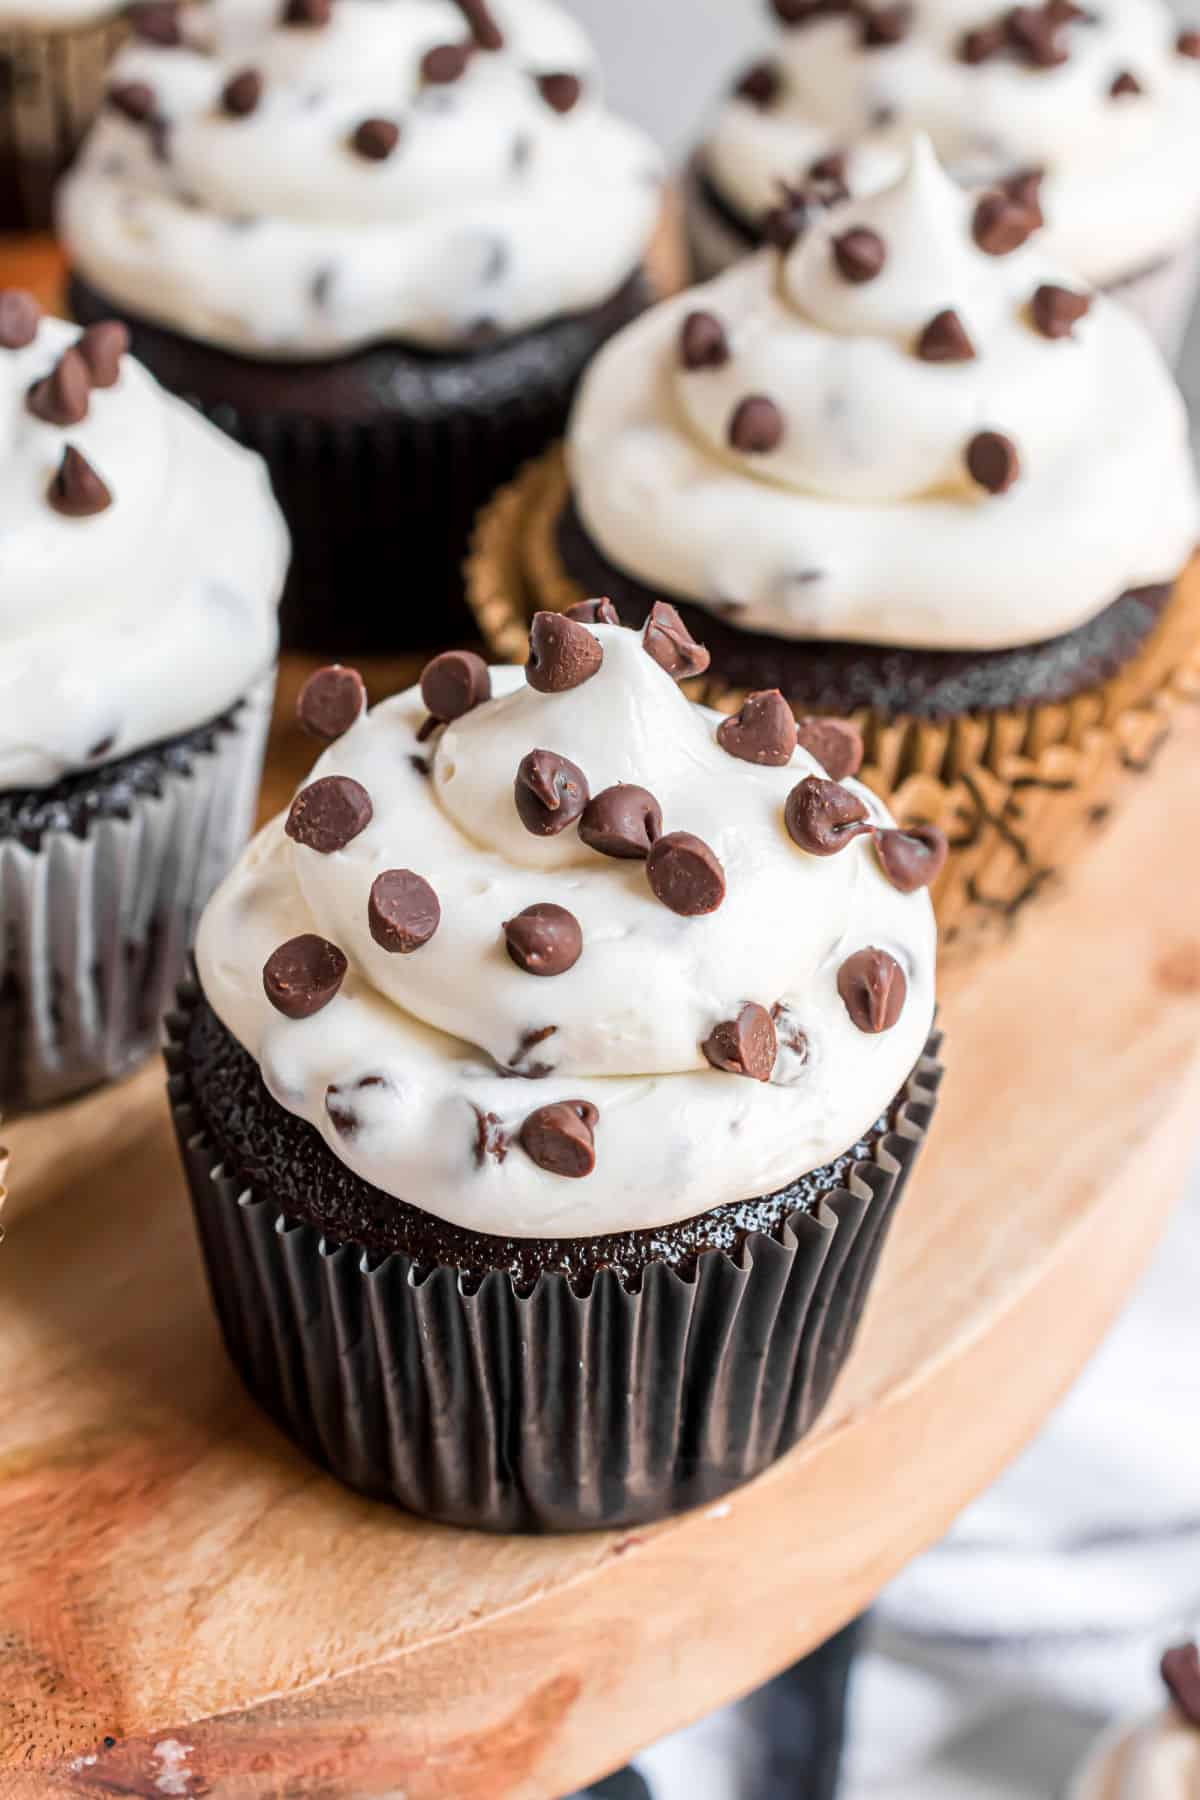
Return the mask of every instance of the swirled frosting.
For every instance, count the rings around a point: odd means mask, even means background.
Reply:
[[[440,731],[430,752],[423,695],[415,689],[362,714],[322,756],[288,816],[267,825],[207,909],[198,938],[198,971],[211,1006],[258,1063],[272,1096],[318,1129],[339,1159],[379,1188],[466,1228],[513,1236],[583,1236],[662,1225],[730,1201],[773,1191],[846,1150],[884,1112],[921,1055],[934,1013],[935,930],[928,895],[892,884],[886,842],[859,825],[828,855],[804,850],[786,818],[789,794],[821,767],[799,746],[768,767],[731,753],[718,739],[719,715],[691,704],[633,631],[605,625],[578,628],[602,653],[584,680],[562,691],[537,691],[518,669],[491,670],[491,696]],[[649,790],[663,818],[651,857],[601,853],[575,806],[544,834],[527,823],[517,774],[534,750],[569,762],[594,799],[618,783]],[[570,1179],[528,1124],[545,1109],[573,1111],[594,1138],[594,1168]],[[895,979],[870,1022],[845,984],[860,952],[875,951]],[[530,908],[561,907],[575,923],[532,968],[518,926]],[[714,1042],[751,1009],[757,1079],[713,1064]],[[715,906],[711,863],[679,861],[680,887],[663,878],[677,833],[689,834],[722,872]],[[881,805],[852,780],[833,786],[833,805],[887,827]],[[305,939],[310,963],[269,997],[274,951]],[[387,871],[409,931],[379,917],[380,879]]]
[[[921,0],[915,5],[788,6],[802,22],[780,30],[756,79],[722,105],[702,151],[702,166],[720,195],[752,225],[776,200],[779,181],[802,182],[814,160],[846,152],[845,177],[853,192],[866,192],[892,178],[911,130],[926,131],[951,171],[967,185],[985,185],[1031,167],[1044,171],[1043,198],[1052,256],[1101,285],[1137,274],[1183,245],[1200,219],[1200,48],[1159,0],[1105,0],[1103,7],[1074,7],[1061,0],[1011,11],[983,0]]]
[[[1183,404],[1147,332],[1121,309],[1060,273],[1044,254],[1028,213],[1001,194],[971,198],[941,171],[926,141],[916,141],[906,173],[892,188],[816,212],[792,249],[763,251],[707,285],[662,305],[621,333],[590,366],[568,432],[572,491],[587,531],[612,562],[659,590],[723,611],[741,628],[791,637],[939,648],[987,648],[1041,641],[1073,628],[1131,587],[1174,578],[1196,542],[1199,515]]]
[[[287,534],[262,463],[166,393],[122,347],[120,327],[100,327],[82,337],[77,327],[38,315],[28,297],[0,294],[0,789],[35,788],[205,723],[233,705],[271,667],[277,643],[276,611],[288,557]]]
[[[180,12],[175,44],[135,43],[116,60],[110,103],[61,193],[61,225],[75,268],[104,295],[134,312],[206,341],[260,357],[292,359],[342,352],[388,338],[436,349],[474,344],[602,303],[633,274],[651,235],[661,201],[661,159],[648,138],[604,109],[589,46],[577,26],[546,0],[498,0],[481,14],[495,32],[473,37],[469,22],[480,8],[442,0],[209,0]]]

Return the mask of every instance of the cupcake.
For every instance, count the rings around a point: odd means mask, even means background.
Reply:
[[[1128,312],[1060,270],[1002,194],[968,198],[918,141],[906,173],[894,187],[821,213],[787,249],[767,249],[630,327],[593,364],[573,415],[566,454],[534,470],[484,518],[471,583],[483,630],[504,655],[522,654],[525,606],[564,608],[589,591],[608,593],[627,622],[669,598],[712,653],[699,693],[733,713],[757,690],[780,688],[799,714],[854,715],[865,734],[865,779],[907,825],[938,824],[952,845],[935,893],[944,947],[992,936],[1066,864],[1080,833],[1108,812],[1128,772],[1145,766],[1168,725],[1173,697],[1200,644],[1200,565],[1190,562],[1200,519],[1183,404],[1146,329]]]
[[[560,432],[578,375],[595,349],[652,297],[645,261],[664,203],[662,160],[649,139],[605,110],[589,48],[575,24],[544,0],[324,0],[193,6],[181,18],[180,43],[131,46],[114,67],[109,105],[62,190],[60,220],[73,272],[72,307],[83,322],[115,310],[131,327],[135,349],[162,382],[265,457],[294,539],[294,561],[282,614],[284,642],[314,648],[397,649],[466,628],[461,569],[473,512],[501,481]]]
[[[878,1253],[935,1100],[934,919],[924,890],[939,847],[899,832],[863,788],[830,780],[777,697],[741,724],[691,704],[675,683],[704,659],[670,607],[635,634],[601,604],[537,620],[529,668],[491,670],[469,652],[447,652],[427,666],[419,686],[364,713],[362,681],[340,666],[319,672],[301,696],[301,718],[328,746],[288,810],[265,828],[207,908],[197,937],[197,975],[170,1026],[171,1101],[214,1296],[230,1353],[256,1398],[302,1446],[349,1484],[439,1520],[503,1530],[581,1528],[651,1519],[707,1500],[758,1472],[796,1441],[818,1415],[852,1340]]]
[[[1200,1656],[1194,1641],[1166,1651],[1160,1668],[1170,1702],[1159,1714],[1109,1733],[1088,1760],[1069,1790],[1068,1800],[1195,1800],[1200,1794]]]
[[[198,912],[242,846],[251,824],[272,693],[279,601],[288,541],[261,464],[164,392],[125,350],[126,332],[117,322],[80,329],[41,315],[28,294],[0,292],[0,1034],[0,1104],[6,1112],[54,1103],[129,1071],[156,1047],[161,1017],[184,970]]]
[[[840,4],[838,0],[772,0],[777,35],[768,57],[743,75],[730,98],[720,107],[693,162],[689,187],[689,229],[701,274],[714,274],[762,243],[786,214],[848,191],[858,195],[889,183],[904,162],[904,140],[915,129],[927,132],[949,170],[970,189],[1000,188],[1048,229],[1048,255],[1097,286],[1113,289],[1141,312],[1171,356],[1178,350],[1200,270],[1200,31],[1183,28],[1163,0],[1116,0],[1097,11],[1062,0],[1034,6],[990,9],[978,0],[939,0],[933,4]]]

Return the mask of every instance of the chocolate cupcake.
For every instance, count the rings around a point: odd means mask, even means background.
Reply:
[[[1049,255],[1096,286],[1112,289],[1144,316],[1170,357],[1178,352],[1200,274],[1200,31],[1185,29],[1163,0],[1120,0],[1097,11],[1059,0],[1028,7],[947,4],[873,5],[857,0],[772,0],[775,38],[765,58],[745,73],[713,119],[691,168],[688,199],[690,233],[699,274],[713,275],[764,243],[784,215],[850,191],[859,196],[891,183],[903,166],[912,131],[927,131],[947,168],[972,191],[1000,187],[1047,225]]]
[[[207,909],[197,939],[198,986],[185,992],[170,1032],[171,1099],[214,1294],[229,1349],[252,1392],[298,1441],[347,1482],[442,1520],[501,1529],[577,1528],[654,1518],[710,1498],[761,1470],[812,1425],[849,1348],[888,1222],[929,1119],[936,1087],[933,916],[925,891],[941,848],[898,832],[867,791],[820,766],[776,695],[740,725],[689,703],[676,685],[705,655],[666,608],[638,635],[598,610],[537,620],[529,669],[488,669],[468,652],[437,657],[416,688],[363,715],[360,686],[345,669],[321,672],[302,698],[300,715],[330,744],[286,814],[267,826]]]
[[[72,307],[83,321],[115,309],[132,327],[135,348],[161,380],[266,458],[294,539],[294,562],[282,614],[284,642],[313,648],[395,650],[466,628],[461,569],[473,512],[499,483],[561,431],[577,377],[594,350],[652,297],[645,262],[663,207],[663,163],[649,139],[605,110],[587,40],[548,0],[363,5],[351,0],[298,0],[268,14],[201,4],[187,10],[176,45],[136,44],[116,62],[108,107],[62,193],[60,220],[72,268]]]
[[[1200,644],[1200,566],[1191,560],[1200,518],[1183,405],[1146,330],[1132,315],[1059,270],[1001,194],[970,200],[919,142],[901,183],[862,201],[847,200],[816,217],[789,248],[768,250],[633,325],[593,365],[572,418],[566,466],[545,464],[485,520],[472,574],[476,610],[494,648],[521,654],[525,606],[567,607],[584,592],[607,592],[629,622],[668,598],[708,643],[712,663],[697,692],[732,712],[756,689],[780,687],[798,714],[854,715],[865,733],[865,779],[907,823],[940,825],[953,848],[934,894],[945,948],[993,936],[1068,863],[1082,834],[1111,808],[1130,769],[1143,768],[1168,727],[1175,692]],[[519,554],[532,592],[522,596],[505,573]]]
[[[0,1104],[7,1112],[56,1102],[128,1071],[151,1052],[186,959],[198,912],[242,845],[251,823],[273,687],[278,601],[286,562],[287,538],[262,465],[170,396],[125,352],[125,328],[113,322],[87,331],[41,316],[30,296],[0,291],[0,642]]]

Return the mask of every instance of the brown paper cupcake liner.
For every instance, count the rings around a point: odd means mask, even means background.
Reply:
[[[303,1449],[345,1483],[431,1519],[469,1527],[509,1531],[562,1531],[644,1523],[713,1500],[767,1468],[814,1425],[849,1352],[888,1228],[933,1115],[941,1075],[939,1034],[932,1037],[874,1149],[812,1213],[797,1210],[774,1235],[750,1235],[737,1259],[718,1249],[700,1254],[689,1273],[654,1261],[634,1283],[605,1267],[583,1283],[543,1272],[529,1292],[497,1269],[472,1283],[455,1267],[422,1268],[399,1251],[378,1259],[284,1215],[270,1193],[218,1158],[188,1070],[187,1032],[201,992],[190,982],[168,1024],[167,1060],[172,1111],[218,1318],[231,1357],[254,1398]]]
[[[46,230],[52,223],[53,188],[103,101],[108,65],[128,34],[127,22],[115,12],[105,19],[56,32],[0,23],[0,230]]]
[[[166,763],[158,794],[132,796],[127,817],[94,818],[81,835],[71,828],[46,831],[37,849],[12,839],[0,840],[0,1103],[6,1112],[54,1104],[127,1073],[151,1055],[161,1040],[161,1023],[187,965],[193,932],[204,904],[246,841],[252,824],[274,689],[273,672],[198,744]]]
[[[864,734],[866,757],[861,777],[884,801],[902,825],[937,824],[948,836],[951,852],[933,890],[943,963],[967,958],[1007,935],[1020,911],[1055,883],[1137,778],[1151,769],[1180,703],[1200,697],[1200,561],[1197,555],[1180,577],[1160,620],[1140,652],[1111,679],[1067,702],[936,720],[883,716],[868,709],[854,715]],[[538,608],[562,610],[586,596],[562,565],[555,534],[569,492],[563,453],[560,446],[525,470],[480,516],[468,565],[468,596],[488,647],[506,661],[523,661],[528,653],[527,623]],[[687,686],[693,698],[726,713],[738,710],[747,694],[712,671]]]

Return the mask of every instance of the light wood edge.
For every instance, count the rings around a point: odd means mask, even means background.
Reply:
[[[39,1205],[87,1177],[99,1160],[109,1161],[139,1141],[152,1128],[164,1105],[165,1073],[161,1058],[155,1054],[144,1066],[121,1081],[103,1086],[63,1105],[10,1120],[4,1130],[8,1149],[8,1193],[0,1196],[0,1224],[9,1229]]]

